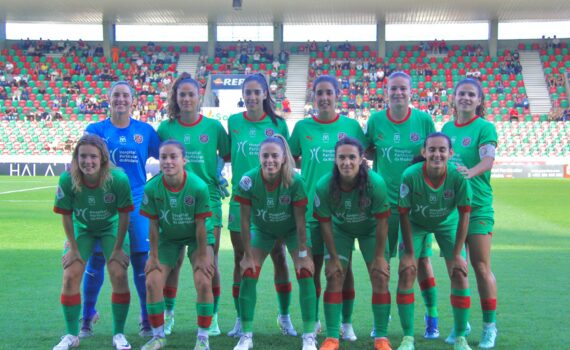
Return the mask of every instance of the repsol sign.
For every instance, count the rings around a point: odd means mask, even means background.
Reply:
[[[227,89],[230,90],[237,89],[241,89],[243,83],[247,75],[239,74],[214,74],[211,76],[212,86],[212,90],[223,90]]]
[[[0,163],[0,175],[15,176],[58,176],[62,174],[67,168],[69,164],[63,163],[20,163],[15,162],[11,163]]]

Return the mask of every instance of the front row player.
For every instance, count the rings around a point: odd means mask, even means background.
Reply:
[[[357,239],[369,272],[373,290],[372,305],[376,335],[374,350],[392,350],[386,334],[390,312],[390,296],[388,288],[389,278],[389,267],[385,253],[388,225],[388,218],[391,214],[386,185],[382,177],[369,169],[363,156],[363,146],[356,138],[346,137],[335,143],[335,163],[332,174],[328,174],[317,183],[314,205],[314,217],[320,222],[321,232],[328,252],[325,271],[327,283],[324,299],[324,307],[327,329],[327,338],[321,346],[320,350],[338,350],[342,303],[342,287],[346,276],[354,242]]]
[[[213,316],[213,298],[211,283],[214,274],[213,247],[215,240],[211,230],[207,230],[206,226],[212,224],[206,218],[212,215],[209,204],[209,194],[207,185],[195,175],[185,170],[186,159],[184,146],[177,141],[167,140],[159,147],[159,164],[162,172],[147,182],[141,209],[141,214],[150,218],[150,254],[145,268],[147,291],[147,309],[153,333],[153,338],[141,350],[156,350],[166,346],[164,327],[164,314],[165,306],[163,292],[166,280],[176,266],[182,250],[188,245],[188,256],[193,267],[194,283],[197,294],[197,314],[198,332],[195,350],[209,350],[208,330]]]
[[[93,135],[85,135],[78,142],[73,152],[70,170],[61,174],[55,200],[54,211],[62,215],[62,220],[67,242],[62,261],[64,270],[61,302],[67,329],[67,333],[53,349],[58,350],[68,350],[79,346],[79,319],[81,307],[80,285],[85,268],[85,262],[93,252],[96,242],[100,241],[112,285],[113,345],[116,350],[128,350],[132,348],[123,334],[129,307],[130,297],[127,277],[128,257],[122,249],[129,222],[129,212],[133,210],[130,186],[127,176],[120,170],[113,167],[109,159],[109,153],[105,143],[100,137]]]
[[[447,163],[453,153],[449,137],[442,133],[435,132],[427,136],[421,152],[422,156],[417,163],[412,165],[404,171],[400,188],[399,207],[403,244],[400,248],[400,260],[397,301],[398,309],[404,336],[398,350],[414,350],[414,302],[413,285],[416,278],[416,270],[420,253],[427,242],[428,236],[433,232],[445,260],[451,282],[451,298],[456,336],[454,346],[454,350],[471,350],[465,338],[470,306],[470,294],[467,275],[467,263],[464,257],[464,246],[470,217],[472,194],[468,181],[454,166]]]
[[[279,135],[266,138],[260,145],[259,158],[261,165],[245,173],[235,188],[235,200],[240,203],[241,231],[244,255],[240,264],[242,275],[239,298],[239,303],[241,315],[242,335],[234,350],[248,350],[253,348],[252,327],[256,301],[256,287],[263,262],[278,240],[284,241],[294,263],[299,285],[301,313],[303,322],[303,350],[316,350],[316,336],[314,332],[316,303],[316,293],[313,278],[314,267],[307,237],[305,216],[307,201],[307,197],[301,176],[294,171],[294,163],[285,138]]]

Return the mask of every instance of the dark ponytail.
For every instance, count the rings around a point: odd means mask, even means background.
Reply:
[[[265,92],[267,97],[264,99],[262,104],[264,113],[268,115],[272,121],[274,125],[278,126],[278,119],[284,119],[276,113],[276,105],[273,99],[269,90],[269,87],[265,78],[261,73],[257,73],[253,74],[247,76],[244,81],[242,87],[242,93],[243,95],[243,90],[246,84],[251,81],[255,81],[259,83],[262,87],[263,91]]]

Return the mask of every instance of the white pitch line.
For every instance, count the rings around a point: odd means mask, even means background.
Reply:
[[[44,186],[42,187],[37,187],[25,189],[17,190],[12,191],[0,192],[0,195],[15,193],[32,191],[37,190],[51,188],[56,188],[56,186]]]

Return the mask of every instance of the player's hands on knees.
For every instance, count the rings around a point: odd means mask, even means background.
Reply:
[[[339,258],[337,257],[333,258],[330,258],[327,262],[325,268],[325,275],[327,279],[340,278],[341,278],[343,274],[343,270],[342,265]]]
[[[199,254],[193,265],[193,269],[194,273],[201,272],[209,279],[213,278],[215,270],[215,268],[212,260],[210,259],[208,254]]]
[[[127,269],[129,265],[130,260],[128,255],[121,249],[123,248],[119,248],[113,250],[111,255],[109,259],[109,263],[113,261],[117,262],[122,268]]]
[[[82,259],[80,254],[78,250],[70,248],[67,253],[62,256],[62,264],[64,269],[66,269],[72,265],[75,261],[79,261],[82,265],[85,265],[85,261]]]
[[[463,277],[467,277],[468,272],[468,268],[466,260],[460,255],[458,255],[453,257],[451,264],[451,275],[458,273]]]
[[[399,275],[407,269],[411,269],[414,273],[417,271],[416,260],[414,254],[409,252],[405,252],[400,259],[399,270]]]
[[[150,255],[145,266],[145,274],[147,275],[151,272],[155,270],[162,272],[160,266],[159,259]]]
[[[247,270],[251,270],[254,274],[256,271],[256,267],[255,260],[251,254],[245,253],[244,253],[243,257],[240,262],[240,267],[241,275],[243,276]]]
[[[310,256],[306,256],[301,258],[302,257],[297,257],[296,260],[296,271],[299,275],[303,269],[309,271],[313,276],[314,272],[314,264]]]
[[[373,276],[377,274],[380,275],[384,276],[387,278],[391,277],[390,276],[390,267],[383,255],[380,255],[375,257],[372,263],[371,269],[371,273]]]
[[[470,169],[464,166],[458,165],[457,164],[456,168],[460,174],[461,174],[466,178],[468,179],[472,177],[470,174],[469,170]]]

